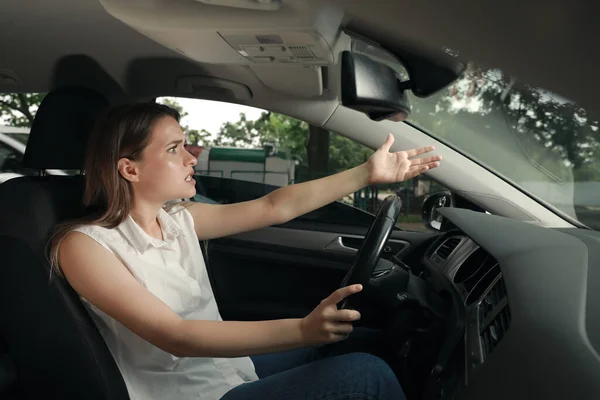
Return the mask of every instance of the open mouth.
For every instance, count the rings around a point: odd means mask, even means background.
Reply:
[[[185,179],[186,182],[188,182],[192,181],[192,175],[190,175],[192,174],[188,175]]]

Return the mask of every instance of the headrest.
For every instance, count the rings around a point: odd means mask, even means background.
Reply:
[[[91,89],[80,87],[65,87],[54,90],[45,96],[35,116],[30,133],[23,161],[24,166],[35,169],[83,169],[87,141],[96,121],[108,108],[109,104],[105,97]]]

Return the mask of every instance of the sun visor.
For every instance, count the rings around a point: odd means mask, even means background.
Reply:
[[[330,65],[336,64],[340,49],[336,47],[344,14],[342,10],[324,4],[318,7],[297,0],[277,2],[277,9],[258,10],[211,4],[199,1],[177,2],[166,0],[101,0],[101,3],[109,14],[151,39],[198,62],[220,64],[255,65],[261,64]]]

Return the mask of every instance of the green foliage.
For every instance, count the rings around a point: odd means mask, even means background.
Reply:
[[[364,146],[357,142],[340,135],[331,132],[330,136],[329,157],[330,155],[329,166],[331,172],[339,172],[359,165],[367,161],[374,151],[368,147]]]
[[[279,148],[289,151],[291,155],[300,161],[299,170],[307,169],[307,151],[306,147],[309,129],[309,125],[304,122],[284,115],[271,112],[264,112],[259,119],[253,121],[246,118],[245,114],[241,113],[238,121],[224,123],[217,135],[214,145],[240,147],[255,147],[267,144],[274,144]],[[327,174],[338,172],[358,165],[366,161],[372,155],[372,150],[340,135],[330,133],[329,148],[329,170]]]
[[[247,119],[245,113],[240,113],[238,121],[224,123],[218,132],[215,144],[222,146],[245,147],[251,147],[262,146],[266,144],[274,144],[278,147],[287,149],[294,155],[298,156],[305,159],[306,150],[305,149],[308,130],[308,125],[304,122],[278,114],[269,112],[263,112],[259,119],[253,121]]]
[[[600,134],[598,121],[590,119],[585,110],[575,103],[543,89],[526,85],[496,69],[480,68],[470,63],[467,72],[456,82],[441,93],[428,99],[418,99],[413,102],[411,121],[426,130],[456,143],[461,132],[472,130],[471,135],[495,135],[513,139],[532,162],[542,166],[545,171],[561,180],[566,178],[572,172],[575,181],[600,181]],[[468,144],[459,145],[464,151]]]
[[[19,127],[31,127],[36,112],[41,102],[45,96],[45,93],[11,93],[7,94],[0,94],[0,123],[10,126]]]

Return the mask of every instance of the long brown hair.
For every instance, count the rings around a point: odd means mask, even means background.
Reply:
[[[83,203],[87,210],[94,209],[92,213],[81,218],[59,225],[50,239],[50,263],[54,271],[60,275],[59,254],[60,245],[68,233],[78,226],[87,225],[96,225],[110,229],[115,228],[127,218],[131,210],[133,191],[131,183],[122,176],[118,169],[118,161],[122,158],[127,158],[133,161],[139,161],[145,148],[149,143],[154,123],[166,116],[176,119],[179,123],[180,116],[177,111],[165,105],[152,102],[118,106],[109,111],[96,127],[89,138],[85,160],[86,181]]]

